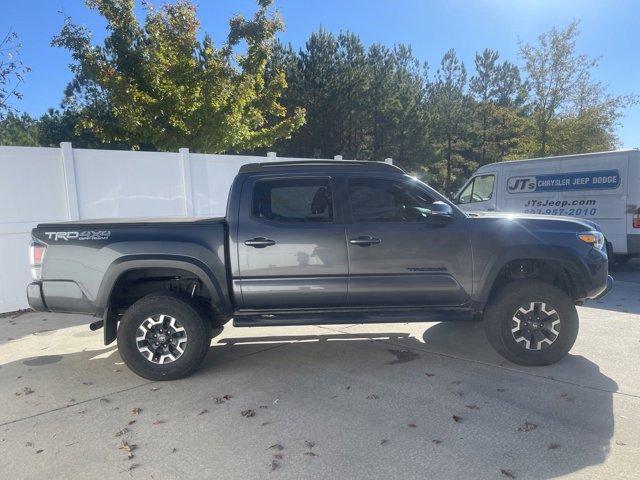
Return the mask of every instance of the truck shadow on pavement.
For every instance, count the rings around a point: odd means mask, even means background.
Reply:
[[[603,463],[608,456],[614,431],[613,396],[619,387],[612,379],[601,373],[598,365],[579,355],[569,355],[556,365],[536,368],[521,367],[507,362],[496,354],[485,339],[481,325],[468,322],[443,322],[427,328],[420,340],[405,332],[332,333],[324,335],[282,335],[222,339],[212,348],[201,376],[208,377],[231,356],[238,358],[244,348],[260,346],[271,349],[260,355],[248,351],[239,368],[259,369],[262,378],[297,385],[304,374],[304,385],[314,385],[319,398],[315,408],[327,408],[319,397],[332,398],[328,391],[346,388],[363,392],[357,403],[394,397],[389,407],[382,405],[378,417],[384,423],[384,418],[405,413],[408,418],[420,411],[424,437],[418,444],[424,449],[424,463],[431,463],[423,478],[461,478],[470,475],[476,478],[509,477],[509,473],[501,473],[491,462],[506,465],[505,469],[520,478],[553,478]],[[471,455],[476,459],[465,468],[443,463],[440,455],[431,456],[430,449],[442,439],[430,437],[444,429],[439,435],[450,439],[447,461],[461,461]],[[374,387],[382,392],[365,394]],[[408,452],[419,447],[407,444]]]

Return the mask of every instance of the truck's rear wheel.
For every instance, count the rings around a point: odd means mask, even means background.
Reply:
[[[491,345],[505,358],[514,363],[527,366],[539,366],[553,364],[565,356],[573,346],[577,336],[579,325],[577,312],[572,301],[561,289],[537,280],[522,280],[509,283],[494,295],[484,314],[485,333]]]
[[[211,334],[209,324],[200,311],[184,297],[169,292],[146,295],[128,308],[121,320],[117,334],[118,348],[121,356],[128,367],[138,375],[151,380],[174,380],[188,375],[197,369],[209,349]]]

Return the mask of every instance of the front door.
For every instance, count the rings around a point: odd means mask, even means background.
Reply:
[[[258,309],[316,308],[342,306],[346,303],[347,275],[348,264],[344,225],[334,204],[332,179],[327,177],[290,176],[286,178],[267,177],[262,179],[253,179],[243,185],[237,246],[239,263],[239,274],[234,280],[234,290],[239,309]]]
[[[436,198],[431,190],[419,182],[402,179],[352,177],[347,180],[347,196],[349,201],[351,222],[347,224],[347,232],[349,259],[349,272],[348,299],[351,306],[445,306],[462,305],[469,301],[467,293],[471,291],[471,250],[464,216],[456,211],[454,218],[446,219],[431,218],[430,207]]]

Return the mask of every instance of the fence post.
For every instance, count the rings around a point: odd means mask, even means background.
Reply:
[[[388,164],[393,165],[393,161],[392,158],[387,158],[383,161]]]
[[[182,177],[184,197],[184,210],[186,216],[193,216],[194,214],[193,195],[191,173],[190,154],[188,148],[180,148],[179,152],[181,163]]]
[[[75,170],[75,164],[73,150],[71,142],[61,142],[60,145],[61,159],[63,170],[63,174],[65,185],[67,220],[76,220],[80,219],[79,213],[78,198]]]

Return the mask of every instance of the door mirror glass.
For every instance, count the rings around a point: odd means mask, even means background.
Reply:
[[[448,204],[444,202],[440,201],[434,201],[431,207],[431,217],[436,219],[440,219],[440,218],[444,219],[453,218],[454,216],[453,208]]]

